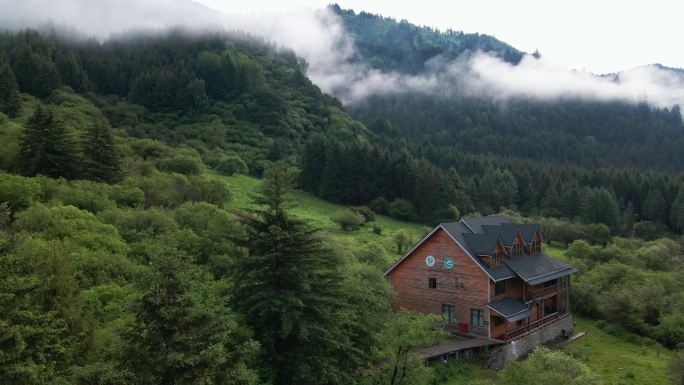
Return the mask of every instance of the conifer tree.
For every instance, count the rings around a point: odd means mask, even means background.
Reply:
[[[0,111],[13,118],[18,112],[20,107],[19,102],[18,85],[14,73],[7,60],[4,56],[0,55]]]
[[[117,150],[115,140],[112,134],[111,129],[101,122],[96,122],[86,132],[83,151],[85,160],[85,173],[87,178],[94,180],[108,182],[114,182],[121,178],[120,160],[120,156]]]
[[[681,233],[684,233],[684,184],[679,189],[675,199],[672,205],[671,213],[670,214],[670,218],[673,228]]]
[[[612,234],[618,234],[620,230],[621,220],[621,215],[619,206],[613,194],[605,188],[598,188],[596,189],[588,190],[585,194],[582,204],[582,219],[588,223],[600,223],[604,224],[610,228]]]
[[[135,312],[136,324],[127,337],[129,348],[126,358],[126,367],[133,371],[138,384],[253,384],[257,383],[258,375],[250,368],[254,365],[251,361],[258,346],[255,342],[245,338],[217,285],[209,274],[194,266],[188,258],[178,254],[175,249],[166,247],[150,260],[154,273],[151,285],[140,301]]]
[[[649,192],[643,204],[642,209],[643,214],[645,218],[653,221],[658,223],[665,224],[667,215],[666,214],[666,202],[663,196],[661,189],[657,187],[653,187]]]
[[[27,123],[23,136],[21,136],[19,157],[21,170],[24,175],[32,176],[39,174],[55,178],[62,177],[73,179],[79,177],[79,158],[78,147],[73,137],[66,129],[62,122],[56,118],[51,110],[39,106]]]
[[[253,217],[247,220],[247,238],[245,243],[250,255],[236,262],[234,279],[236,308],[243,312],[261,345],[266,369],[264,374],[275,384],[338,384],[351,382],[348,372],[359,357],[358,349],[351,345],[351,333],[345,327],[349,320],[341,276],[341,259],[335,254],[325,249],[313,230],[304,222],[288,215],[284,194],[286,190],[286,176],[280,172],[273,172],[268,175],[259,195],[253,201],[263,208],[256,210]]]

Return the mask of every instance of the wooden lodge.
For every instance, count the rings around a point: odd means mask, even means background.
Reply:
[[[396,296],[393,306],[395,310],[405,308],[424,313],[441,314],[448,329],[458,334],[507,342],[520,338],[569,316],[569,305],[570,275],[577,271],[572,265],[553,259],[543,252],[543,237],[538,224],[514,224],[505,216],[488,216],[475,218],[464,218],[457,222],[440,224],[386,271]],[[562,329],[561,333],[570,332]]]

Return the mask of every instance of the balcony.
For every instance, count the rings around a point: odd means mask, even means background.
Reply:
[[[555,284],[539,289],[531,291],[530,294],[530,298],[536,299],[543,298],[544,298],[555,295],[557,293],[559,288],[558,284]]]
[[[500,340],[506,342],[519,338],[530,333],[557,321],[568,316],[567,314],[560,315],[560,314],[556,312],[548,315],[543,318],[522,326],[518,328],[514,329],[496,337],[493,339]]]

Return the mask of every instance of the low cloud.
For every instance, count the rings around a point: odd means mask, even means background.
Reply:
[[[658,108],[684,104],[684,75],[658,66],[646,66],[609,76],[597,76],[588,72],[571,70],[546,58],[537,59],[526,55],[518,65],[512,65],[486,53],[470,53],[450,62],[435,58],[428,63],[426,71],[418,76],[377,70],[358,60],[352,38],[346,33],[340,19],[328,9],[317,10],[297,9],[281,13],[265,13],[239,16],[228,9],[223,13],[188,0],[108,0],[0,0],[0,26],[11,29],[49,25],[70,29],[104,40],[114,35],[134,30],[162,31],[179,26],[192,31],[216,30],[242,31],[261,37],[278,45],[292,49],[308,62],[308,76],[323,90],[339,97],[344,103],[353,104],[371,95],[383,95],[401,93],[420,93],[446,95],[463,94],[474,96],[486,96],[500,100],[522,97],[544,100],[574,99],[595,100],[619,100],[629,102],[646,102]]]

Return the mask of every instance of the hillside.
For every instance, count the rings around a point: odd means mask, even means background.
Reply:
[[[502,157],[527,159],[545,163],[572,164],[592,169],[600,167],[634,168],[680,172],[684,170],[681,155],[684,151],[684,126],[679,108],[655,108],[649,105],[596,99],[589,100],[571,95],[547,100],[522,95],[500,101],[496,94],[480,95],[469,90],[467,77],[479,76],[462,69],[452,78],[448,77],[449,66],[432,68],[427,64],[436,60],[450,63],[476,52],[485,52],[515,65],[520,61],[523,53],[491,36],[450,31],[443,32],[380,16],[330,6],[339,15],[358,51],[358,61],[384,71],[394,71],[406,75],[417,75],[416,82],[425,83],[424,87],[394,94],[371,96],[360,103],[349,105],[352,115],[372,127],[376,121],[388,121],[394,135],[413,143],[412,151],[417,154],[432,152],[439,163],[455,149],[466,154],[491,154]],[[439,89],[430,88],[428,80],[431,75],[443,76]],[[681,79],[677,70],[656,65],[649,68],[660,69]],[[617,83],[637,69],[615,75],[613,80]]]
[[[561,129],[551,128],[537,134],[551,145],[538,153],[487,153],[490,141],[536,141],[522,119],[507,127],[509,117],[484,100],[482,108],[465,103],[462,123],[479,126],[468,134],[437,126],[423,136],[370,111],[360,122],[335,98],[324,93],[306,77],[306,64],[292,52],[242,34],[187,34],[180,30],[158,35],[133,34],[101,42],[67,39],[30,30],[0,34],[0,330],[5,348],[0,365],[0,384],[187,384],[200,377],[208,383],[311,385],[318,384],[385,383],[387,364],[404,365],[410,383],[429,384],[435,372],[412,353],[442,337],[433,326],[440,318],[391,311],[392,292],[382,270],[437,222],[454,220],[462,215],[497,212],[507,208],[540,215],[549,241],[571,244],[566,256],[583,271],[574,284],[578,312],[607,320],[649,339],[646,355],[661,379],[665,361],[655,363],[652,352],[671,358],[654,340],[674,349],[682,341],[681,290],[681,245],[672,239],[684,230],[684,176],[662,166],[656,171],[636,170],[618,154],[632,142],[602,148],[591,123],[581,144],[572,145],[574,136],[557,138]],[[678,145],[679,112],[621,105],[609,107],[589,103],[569,112],[533,105],[541,125],[559,126],[578,110],[594,120],[606,113],[646,140],[670,143],[653,163],[672,161]],[[547,157],[566,144],[568,154],[582,153],[597,165]],[[395,35],[394,21],[366,15],[382,33]],[[428,44],[452,44],[454,55],[463,36],[445,34]],[[601,366],[580,350],[577,356],[599,372]],[[634,347],[601,338],[604,345],[633,351]],[[435,32],[410,27],[412,39]],[[642,121],[652,122],[650,135],[639,132]],[[574,360],[560,355],[560,360],[588,371]],[[636,380],[648,368],[634,365]],[[599,300],[614,296],[622,300],[615,303]],[[494,50],[507,46],[491,40]],[[611,363],[606,378],[615,378]],[[414,61],[389,66],[414,66]]]
[[[518,63],[523,53],[507,44],[491,36],[476,33],[468,34],[458,31],[452,31],[440,32],[428,27],[419,27],[405,20],[399,21],[389,18],[364,12],[356,13],[352,10],[346,10],[335,4],[328,7],[336,14],[340,16],[346,29],[352,37],[358,52],[357,61],[370,64],[374,68],[386,71],[394,71],[417,74],[426,70],[426,63],[433,59],[438,58],[450,61],[467,52],[483,51],[497,55],[507,62]]]
[[[293,191],[290,196],[292,206],[291,211],[297,217],[305,220],[313,226],[321,230],[322,235],[339,245],[342,250],[349,253],[374,246],[379,245],[387,252],[386,256],[387,266],[403,254],[397,248],[394,237],[399,230],[404,230],[408,232],[412,242],[422,238],[429,229],[428,227],[415,223],[397,220],[383,215],[378,215],[374,221],[363,226],[360,230],[351,232],[342,230],[333,219],[342,214],[349,211],[349,207],[328,202],[303,191]],[[215,175],[214,177],[225,182],[231,189],[232,199],[228,207],[238,213],[244,213],[254,207],[250,199],[257,191],[261,183],[259,179],[245,175],[225,176]],[[372,225],[379,225],[382,229],[382,234],[374,234]]]

